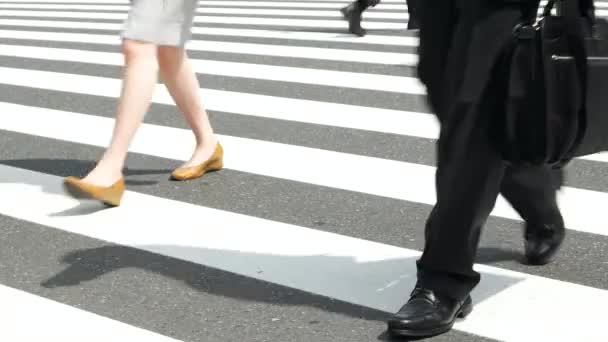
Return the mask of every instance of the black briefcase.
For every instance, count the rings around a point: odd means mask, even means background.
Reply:
[[[541,19],[535,23],[537,9],[525,20],[514,28],[512,42],[506,46],[504,53],[494,69],[493,92],[498,95],[498,100],[493,101],[498,111],[494,116],[492,136],[505,161],[518,165],[548,165],[560,168],[575,157],[608,150],[608,117],[604,115],[608,86],[608,58],[607,33],[608,24],[605,20],[595,18],[593,6],[582,12],[578,0],[556,0],[548,3]],[[551,15],[554,4],[558,7],[557,15]]]
[[[608,21],[602,18],[596,18],[592,26],[587,27],[592,31],[586,33],[585,41],[587,58],[586,116],[586,127],[580,144],[573,154],[577,157],[605,151],[608,151]]]

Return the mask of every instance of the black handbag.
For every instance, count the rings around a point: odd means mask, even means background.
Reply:
[[[559,0],[558,15],[552,15],[551,11],[556,1],[550,0],[546,6],[541,18],[535,23],[539,4],[530,7],[522,22],[514,27],[512,37],[493,70],[491,92],[487,95],[496,97],[488,101],[494,109],[491,136],[504,160],[514,165],[547,165],[560,168],[576,156],[597,152],[608,148],[608,139],[598,134],[601,128],[592,126],[604,124],[603,128],[608,130],[608,119],[600,115],[603,98],[596,97],[607,89],[608,63],[588,62],[588,55],[603,54],[608,51],[602,38],[607,22],[595,18],[592,1],[588,1],[591,5],[585,9],[578,0]],[[597,77],[594,72],[600,72],[605,78]],[[602,117],[603,123],[597,120],[598,115]]]
[[[591,24],[584,27],[589,30],[585,35],[585,39],[587,70],[586,96],[585,101],[586,128],[580,143],[574,152],[574,156],[577,157],[608,151],[608,21],[603,18],[596,18],[594,13],[590,11],[589,16]]]

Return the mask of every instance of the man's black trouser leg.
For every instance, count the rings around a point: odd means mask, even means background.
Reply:
[[[413,29],[419,29],[420,27],[419,19],[420,21],[418,9],[419,7],[419,1],[421,0],[406,0],[406,4],[408,9],[409,18],[408,23],[408,29],[412,30]]]
[[[356,1],[361,11],[363,11],[367,9],[369,7],[374,7],[381,1],[379,0],[358,0]]]
[[[502,193],[525,220],[531,223],[546,223],[560,221],[561,217],[556,201],[556,191],[561,184],[562,171],[543,168],[512,169],[504,163],[488,141],[487,116],[463,105],[461,109],[451,112],[449,120],[442,120],[442,130],[438,145],[438,165],[436,179],[437,201],[428,219],[425,234],[425,248],[422,256],[418,261],[419,285],[458,299],[464,299],[480,281],[480,275],[473,268],[481,230],[494,206],[498,194]]]
[[[562,227],[564,223],[558,206],[556,194],[563,182],[564,175],[562,170],[553,170],[549,168],[507,168],[506,173],[501,186],[501,193],[516,210],[519,214],[528,224],[533,225],[554,224]]]

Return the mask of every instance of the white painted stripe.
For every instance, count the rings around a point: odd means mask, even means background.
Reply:
[[[206,0],[198,3],[203,6],[198,8],[205,8],[208,6],[220,6],[227,7],[225,6],[238,7],[267,7],[288,8],[292,7],[301,8],[319,8],[336,9],[341,7],[335,3],[315,3],[299,1],[283,1],[279,2],[265,1],[212,1]],[[394,10],[407,11],[406,1],[400,3],[390,4],[386,4],[383,0],[375,7],[367,9],[370,11]]]
[[[282,8],[305,8],[328,9],[337,9],[341,8],[339,4],[333,3],[314,3],[310,2],[286,1],[277,2],[269,1],[200,1],[198,11],[210,7],[240,7],[244,8],[255,7]],[[22,3],[15,3],[7,4],[4,2],[0,4],[6,8],[23,8],[56,9],[64,9],[68,6],[76,6],[86,9],[95,6],[99,8],[99,2],[94,2],[93,5],[82,5],[79,1],[77,6],[58,2],[53,4],[48,5],[36,4],[26,5]],[[377,11],[398,11],[407,12],[407,7],[405,1],[398,4],[385,4],[383,1],[375,7],[367,10],[372,12]],[[118,5],[116,2],[108,5],[103,5],[104,8],[123,10],[130,8],[130,4]]]
[[[242,9],[220,8],[214,8],[208,7],[203,9],[199,9],[197,12],[201,14],[224,14],[228,15],[233,14],[248,15],[289,16],[307,16],[330,17],[342,18],[342,14],[338,11],[334,12],[326,11],[302,10],[279,10],[257,9],[252,9],[248,8]],[[395,13],[387,12],[365,11],[363,14],[363,19],[387,19],[400,20],[409,19],[409,12]],[[596,16],[604,16],[608,15],[608,11],[604,10],[596,10]],[[543,13],[543,9],[539,8],[538,12],[539,14]],[[340,8],[336,8],[337,11]]]
[[[188,49],[199,51],[204,51],[243,54],[323,60],[391,65],[415,66],[417,62],[417,55],[409,53],[383,52],[348,49],[319,48],[313,47],[287,46],[267,44],[259,44],[197,40],[189,42]],[[18,39],[33,39],[53,41],[63,41],[102,44],[112,44],[117,45],[121,43],[120,38],[116,36],[52,32],[24,31],[0,30],[0,37]],[[88,37],[92,40],[83,40]]]
[[[290,82],[305,84],[331,86],[346,88],[353,88],[403,93],[424,94],[424,88],[416,78],[337,71],[245,63],[192,59],[192,64],[195,72],[212,75],[249,78],[263,80]],[[122,55],[118,53],[113,53],[79,50],[10,45],[0,45],[0,55],[27,58],[37,58],[43,60],[50,60],[120,66],[124,64]]]
[[[592,161],[603,162],[608,163],[608,152],[601,152],[603,153],[599,153],[591,155],[585,156],[578,158],[579,159],[589,160]]]
[[[120,5],[113,4],[105,5],[94,4],[90,5],[74,4],[63,4],[59,3],[49,4],[27,4],[15,3],[9,4],[0,2],[0,9],[31,9],[44,10],[48,9],[63,10],[88,10],[123,11],[127,11],[132,7],[128,4]]]
[[[207,109],[223,112],[292,121],[389,133],[421,137],[430,136],[435,138],[438,134],[438,127],[436,117],[431,114],[367,107],[289,98],[226,91],[202,88],[201,95]],[[108,97],[116,97],[121,86],[121,82],[117,79],[52,72],[0,67],[0,84],[7,84],[42,89],[54,90],[74,93]],[[161,87],[157,91],[153,101],[157,103],[168,104],[174,104],[166,89]],[[88,85],[83,88],[82,84]]]
[[[178,340],[161,335],[73,307],[6,286],[0,284],[0,302],[3,306],[0,310],[0,319],[3,323],[0,332],[0,341],[54,341],[75,342],[80,341],[97,342],[120,341],[171,342],[178,342]],[[0,174],[7,174],[5,168]],[[2,184],[13,188],[15,185]]]
[[[5,0],[4,3],[51,3],[55,4],[70,3],[92,3],[99,4],[99,3],[106,4],[104,3],[111,4],[128,4],[130,0]],[[336,1],[342,1],[338,0]]]
[[[254,15],[277,16],[302,16],[342,18],[342,14],[339,11],[340,7],[336,6],[331,6],[337,11],[295,9],[274,9],[219,7],[206,7],[197,9],[197,15],[208,14],[237,15]],[[124,11],[125,14],[129,10],[130,6],[120,5],[69,5],[63,4],[53,5],[31,4],[33,5],[21,4],[4,4],[0,3],[0,9],[10,9],[14,8],[23,9],[40,9],[73,10],[108,11]],[[400,20],[409,19],[409,13],[403,8],[404,12],[385,12],[374,10],[364,12],[363,19],[383,19]],[[597,9],[603,7],[597,7],[595,12],[599,16],[604,16],[608,15],[608,10]],[[544,11],[542,7],[538,11],[538,15]],[[320,8],[330,8],[330,6],[320,6]],[[313,5],[309,7],[317,7]]]
[[[16,3],[50,3],[57,4],[82,3],[90,3],[97,4],[101,3],[116,4],[129,4],[129,0],[14,0],[12,1],[5,1],[3,2]],[[353,2],[350,0],[298,0],[298,3],[307,4],[315,4],[321,2],[327,2],[341,4],[347,4]],[[390,4],[401,5],[405,2],[402,0],[383,0],[380,4]],[[608,1],[594,1],[596,7],[608,7]],[[228,3],[238,3],[242,1],[217,1],[215,2]],[[548,2],[544,0],[541,3],[543,6]]]
[[[270,9],[248,8],[214,7],[206,7],[197,9],[197,14],[219,14],[232,15],[236,14],[243,15],[287,16],[297,16],[330,17],[341,18],[343,17],[338,7],[334,7],[334,11],[324,10],[285,9]],[[0,3],[0,9],[15,9],[13,8],[42,10],[44,9],[67,10],[111,11],[124,11],[125,13],[129,10],[130,6],[120,5],[64,5],[20,4],[4,4]],[[368,18],[379,19],[407,19],[409,16],[407,12],[394,13],[390,12],[366,11],[364,14],[364,19]]]
[[[193,34],[264,38],[271,38],[312,41],[341,42],[361,44],[373,44],[403,46],[410,46],[414,47],[418,45],[418,38],[414,37],[396,36],[386,36],[369,34],[363,37],[357,37],[350,34],[342,34],[318,32],[285,31],[275,30],[238,29],[224,28],[199,27],[193,27]],[[9,19],[0,19],[0,25],[20,26],[30,28],[34,27],[55,28],[66,28],[89,29],[119,31],[123,25],[119,24],[91,22],[69,21],[35,20]]]
[[[202,88],[202,94],[206,107],[210,110],[285,120],[372,131],[395,134],[431,139],[438,139],[439,125],[433,114],[329,103],[233,92],[229,92]],[[0,83],[45,89],[101,96],[114,97],[116,93],[111,89],[118,89],[120,85],[117,80],[97,77],[74,75],[40,71],[5,68],[0,68],[3,73],[4,78],[0,79]],[[576,158],[581,159],[608,163],[608,152],[605,152]],[[154,102],[172,105],[172,101],[162,88],[163,95],[155,98]],[[84,83],[93,84],[91,88],[83,89],[76,85]],[[285,108],[290,108],[289,112],[285,112]]]
[[[404,303],[415,282],[415,261],[420,253],[416,251],[263,219],[217,210],[132,192],[126,192],[122,206],[108,210],[95,211],[97,204],[80,204],[62,194],[60,177],[0,165],[0,214],[102,240],[172,257],[355,304],[393,313]],[[574,341],[599,342],[608,340],[608,332],[604,327],[605,316],[590,309],[608,307],[608,291],[477,264],[476,269],[482,273],[482,281],[473,293],[476,308],[466,321],[456,322],[455,329],[497,340],[518,342],[537,341],[568,342]],[[564,312],[590,313],[565,316]],[[74,215],[55,215],[68,212]]]
[[[303,19],[290,19],[246,17],[206,16],[200,15],[195,17],[194,23],[218,23],[223,24],[246,25],[284,26],[291,27],[308,27],[317,29],[324,28],[347,28],[347,22],[341,19],[329,20]],[[37,11],[1,10],[0,15],[9,16],[17,16],[47,18],[77,18],[85,20],[102,19],[124,20],[128,15],[124,13],[75,12],[55,11]],[[382,29],[407,30],[407,20],[401,20],[397,22],[369,22],[365,23],[365,27],[369,29]]]
[[[3,2],[20,3],[68,3],[89,3],[98,4],[102,3],[115,4],[129,4],[129,0],[13,0],[11,1],[5,1]],[[314,4],[320,2],[327,2],[339,4],[347,4],[353,1],[351,0],[298,0],[298,2],[306,3],[310,3]],[[403,4],[403,0],[384,0],[381,2],[388,4]],[[224,1],[229,3],[234,1]]]
[[[9,0],[5,1],[2,3],[52,3],[56,4],[67,3],[97,3],[95,4],[103,3],[114,4],[119,3],[123,3],[128,4],[130,0],[72,0]]]
[[[594,2],[594,6],[597,8],[608,8],[608,2],[604,1],[599,1],[595,0]],[[540,2],[540,6],[545,6],[547,3],[548,2],[544,0]]]
[[[245,172],[381,196],[431,205],[435,203],[434,167],[412,163],[376,158],[237,137],[219,136],[226,150],[226,167]],[[0,113],[8,113],[12,119],[0,121],[0,129],[95,146],[105,146],[109,140],[114,120],[109,118],[3,103],[0,107]],[[604,209],[608,206],[608,193],[565,187],[558,197],[568,229],[606,236]],[[191,132],[187,130],[146,124],[139,131],[130,151],[137,153],[185,161],[194,147]],[[500,217],[521,220],[515,212],[501,196],[491,214]],[[259,156],[267,156],[276,163],[259,163]],[[157,137],[163,137],[161,142]]]

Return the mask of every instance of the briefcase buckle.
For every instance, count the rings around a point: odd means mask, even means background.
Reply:
[[[516,38],[521,39],[532,39],[534,38],[536,34],[536,30],[534,26],[527,23],[518,23],[513,29],[513,34]]]

